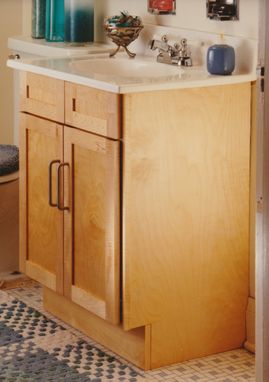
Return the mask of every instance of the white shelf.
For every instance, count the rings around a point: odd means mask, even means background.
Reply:
[[[34,39],[30,37],[24,36],[19,36],[15,37],[10,37],[8,40],[8,48],[14,52],[19,53],[25,53],[31,55],[43,56],[48,57],[64,57],[79,56],[84,55],[88,53],[100,53],[107,52],[114,49],[114,45],[112,45],[101,43],[88,43],[84,45],[76,46],[72,45],[62,42],[48,42],[43,39]]]

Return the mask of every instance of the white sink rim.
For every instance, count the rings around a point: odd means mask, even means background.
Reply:
[[[105,78],[108,79],[143,79],[157,79],[175,76],[175,78],[179,78],[184,71],[180,66],[157,63],[155,57],[136,58],[132,59],[120,56],[112,58],[101,56],[95,56],[85,59],[85,58],[72,61],[69,65],[72,71],[86,75]]]

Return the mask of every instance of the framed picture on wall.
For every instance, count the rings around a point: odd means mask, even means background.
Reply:
[[[148,11],[151,13],[160,15],[165,14],[176,14],[176,0],[148,0]]]

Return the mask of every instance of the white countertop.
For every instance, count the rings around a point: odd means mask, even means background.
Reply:
[[[236,65],[234,73],[228,76],[214,76],[207,73],[206,66],[206,55],[208,47],[219,42],[219,36],[202,32],[159,26],[145,25],[138,39],[130,45],[130,50],[138,53],[135,59],[129,59],[125,52],[119,54],[114,58],[109,58],[108,53],[101,53],[111,51],[111,45],[94,43],[83,47],[73,47],[63,43],[50,43],[25,37],[10,38],[8,42],[9,48],[18,51],[39,54],[34,57],[15,60],[8,60],[7,65],[14,69],[30,72],[55,78],[120,94],[149,91],[201,87],[232,84],[254,81],[258,78],[256,74],[258,41],[239,37],[225,36],[225,42],[235,48],[236,54]],[[154,38],[160,39],[166,33],[170,43],[178,41],[182,38],[187,38],[192,54],[193,66],[181,68],[173,65],[163,64],[156,62],[157,51],[153,52],[148,47],[150,40]]]
[[[214,76],[207,73],[206,69],[202,66],[197,66],[182,68],[175,68],[172,74],[158,76],[154,75],[142,76],[139,75],[139,68],[132,76],[110,75],[102,74],[84,70],[80,70],[73,64],[79,61],[88,61],[98,59],[108,59],[108,54],[91,55],[83,56],[84,57],[60,58],[50,58],[18,60],[8,60],[7,65],[14,69],[30,72],[55,78],[115,93],[125,94],[128,93],[161,90],[202,87],[248,82],[256,80],[256,75],[252,73],[235,73],[229,76]],[[154,57],[137,56],[134,60],[139,64],[141,62],[147,62],[154,63]],[[120,55],[110,59],[116,62],[117,60],[131,60],[122,53]],[[156,63],[156,65],[161,65],[167,67],[168,73],[171,65]]]

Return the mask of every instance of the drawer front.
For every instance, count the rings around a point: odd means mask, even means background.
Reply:
[[[120,139],[120,95],[92,88],[67,82],[65,84],[65,124],[73,126],[94,133],[114,139]]]
[[[44,76],[31,73],[21,73],[21,86],[20,90],[21,94],[21,102],[20,107],[21,111],[27,112],[36,115],[62,123],[64,122],[64,81]]]

